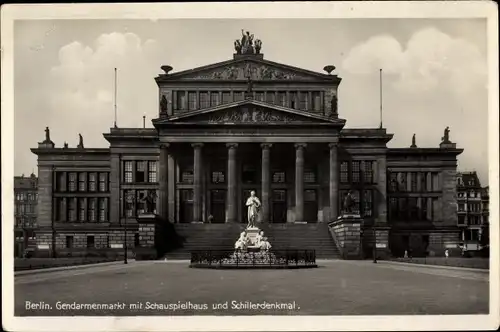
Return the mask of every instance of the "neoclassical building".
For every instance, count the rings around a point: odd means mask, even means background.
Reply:
[[[159,91],[158,117],[152,120],[153,128],[112,128],[104,136],[110,148],[86,148],[81,140],[78,148],[56,147],[47,128],[45,140],[32,150],[38,157],[39,192],[37,241],[39,250],[49,250],[54,246],[58,252],[117,249],[123,245],[124,227],[128,230],[128,244],[132,247],[140,243],[135,217],[144,210],[144,197],[150,190],[156,193],[156,214],[188,235],[212,228],[221,230],[241,227],[247,222],[244,203],[251,189],[256,192],[262,203],[258,222],[270,229],[293,229],[304,238],[317,236],[321,232],[328,236],[327,224],[342,214],[342,202],[349,189],[355,199],[355,210],[363,219],[363,227],[377,227],[387,233],[389,249],[396,255],[407,249],[437,254],[458,246],[456,179],[457,156],[463,151],[449,140],[449,128],[436,148],[418,148],[413,140],[411,147],[391,149],[386,144],[394,137],[384,128],[362,129],[345,129],[346,120],[337,106],[340,77],[332,73],[335,66],[324,66],[325,74],[266,60],[261,52],[261,42],[247,34],[235,43],[236,52],[230,60],[174,73],[172,66],[161,66],[164,73],[155,78]],[[285,244],[288,239],[274,240]]]

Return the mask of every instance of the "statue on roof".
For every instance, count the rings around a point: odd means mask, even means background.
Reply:
[[[331,102],[331,112],[330,116],[335,117],[339,116],[338,115],[338,99],[335,93],[332,97]]]
[[[84,148],[83,139],[82,135],[80,133],[79,135],[79,143],[77,147],[80,148],[84,149],[82,148]]]
[[[260,54],[260,51],[262,47],[262,43],[260,39],[256,39],[255,42],[255,52],[256,54]]]
[[[450,138],[449,140],[449,136],[450,130],[448,126],[447,126],[444,131],[444,136],[442,138],[442,143],[451,143]]]
[[[62,147],[67,148],[68,148],[68,143],[66,142],[64,142],[64,146]]]
[[[49,142],[51,141],[50,136],[50,131],[49,127],[46,127],[45,132],[45,142]]]
[[[235,40],[234,45],[236,52],[236,54],[241,54],[242,49],[242,45],[240,40]]]
[[[162,95],[160,103],[160,112],[163,113],[167,113],[168,105],[168,101],[165,95]]]
[[[416,134],[413,134],[412,139],[412,141],[411,148],[415,148],[417,147],[416,144]]]

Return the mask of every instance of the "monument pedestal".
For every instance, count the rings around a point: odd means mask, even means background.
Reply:
[[[343,259],[362,259],[361,236],[361,227],[363,220],[360,215],[354,214],[344,214],[336,220],[330,223],[329,226],[330,231],[341,253]]]
[[[158,215],[150,213],[152,214],[142,214],[137,217],[137,221],[139,225],[138,229],[139,235],[139,247],[136,247],[135,251],[136,255],[136,260],[152,260],[157,259],[157,251],[155,247],[155,236],[156,226],[160,220]]]

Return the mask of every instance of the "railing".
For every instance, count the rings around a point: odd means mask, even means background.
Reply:
[[[264,251],[248,252],[229,250],[198,250],[191,252],[191,267],[224,268],[293,268],[316,267],[316,255],[315,250],[278,250]]]

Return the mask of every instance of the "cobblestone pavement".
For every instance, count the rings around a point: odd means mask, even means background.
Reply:
[[[224,270],[190,269],[187,262],[158,262],[133,262],[127,265],[95,266],[84,269],[15,276],[15,314],[23,316],[65,315],[175,315],[198,314],[221,315],[275,314],[288,315],[395,315],[421,314],[488,314],[489,290],[488,273],[480,271],[413,266],[385,263],[374,264],[369,261],[318,261],[318,269],[288,270]],[[75,304],[84,304],[95,307],[76,308]]]

